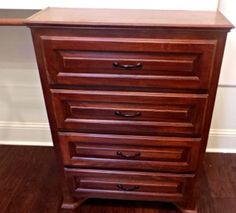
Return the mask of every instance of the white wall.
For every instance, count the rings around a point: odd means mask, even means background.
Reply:
[[[0,84],[0,143],[6,144],[51,145],[51,139],[48,126],[46,113],[44,105],[32,43],[29,29],[22,27],[0,27],[0,74],[1,72]],[[236,87],[235,68],[236,64],[232,54],[236,55],[236,41],[235,31],[229,34],[220,83],[217,96],[208,148],[209,151],[225,151],[236,152],[236,145],[234,142],[236,138]],[[144,1],[135,1],[136,7],[148,8],[150,2],[158,2],[153,5],[157,8],[173,9],[175,4],[175,10],[179,7],[183,9],[199,9],[215,10],[217,6],[217,0],[210,0],[206,1],[202,0],[167,0],[164,2],[174,2],[171,7],[158,0],[153,1],[148,0]],[[86,1],[88,6],[92,6],[91,2],[98,2],[94,6],[100,6],[106,3],[107,7],[111,6],[115,7],[132,7],[132,0],[126,1],[130,4],[124,4],[124,1],[113,1],[92,0]],[[235,17],[231,11],[232,5],[230,0],[222,0],[220,6],[225,15],[230,14],[228,18],[235,23]],[[11,0],[3,3],[0,0],[0,7],[20,6],[16,4],[10,4]],[[21,6],[33,8],[28,1],[21,1]],[[38,5],[34,4],[35,8],[39,8],[47,5],[41,4],[46,1],[37,1]]]
[[[30,143],[34,142],[41,143],[50,143],[51,139],[48,129],[47,118],[43,100],[35,58],[30,32],[26,27],[20,27],[0,26],[0,71],[1,75],[0,82],[0,143]]]
[[[223,71],[221,75],[220,83],[226,85],[235,87],[236,85],[236,65],[235,61],[236,53],[236,29],[232,29],[228,36],[226,47],[225,55],[222,67]],[[231,21],[234,26],[236,26],[236,1],[234,0],[221,0],[219,4],[219,10]]]
[[[86,0],[82,1],[74,0],[66,0],[68,1],[62,0],[24,0],[18,1],[20,0],[10,0],[6,1],[4,0],[0,0],[0,8],[11,9],[42,9],[49,6],[60,7],[69,7],[92,8],[130,8],[153,9],[170,9],[193,10],[216,10],[218,4],[218,0],[164,0],[166,1],[160,0]]]
[[[220,148],[225,151],[232,150],[234,149],[234,152],[236,152],[236,93],[236,63],[235,59],[236,55],[236,29],[233,29],[228,35],[222,67],[219,85],[216,102],[212,123],[211,128],[212,126],[211,136],[208,145],[208,149],[213,151],[218,148]],[[236,11],[235,13],[236,5],[236,0],[219,0],[219,9],[236,27]]]

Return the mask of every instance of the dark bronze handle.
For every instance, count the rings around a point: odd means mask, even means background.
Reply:
[[[141,68],[142,67],[142,63],[138,63],[134,65],[126,64],[120,64],[119,62],[115,62],[114,61],[113,66],[116,67],[124,69],[128,69]]]
[[[125,114],[120,111],[115,111],[115,113],[113,113],[117,116],[126,117],[140,117],[141,116],[141,112],[136,112],[133,114]]]
[[[140,152],[133,154],[128,155],[121,153],[123,152],[117,151],[117,155],[127,159],[136,158],[141,156],[141,153]]]
[[[117,184],[117,188],[118,188],[124,191],[134,191],[139,189],[141,187],[137,186],[134,186],[127,188],[120,184]]]

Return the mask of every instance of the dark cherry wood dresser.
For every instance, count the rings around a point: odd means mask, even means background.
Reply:
[[[63,197],[62,211],[74,212],[81,203],[88,198],[103,198],[173,202],[183,212],[196,212],[196,190],[194,186],[198,172],[206,147],[227,32],[233,27],[219,12],[132,10],[84,9],[70,9],[48,8],[27,19],[25,23],[31,28],[36,55],[55,149],[61,166]]]

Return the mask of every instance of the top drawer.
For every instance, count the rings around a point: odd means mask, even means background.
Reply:
[[[43,53],[45,56],[48,80],[50,84],[64,84],[68,85],[92,87],[101,86],[105,87],[148,88],[207,89],[210,83],[211,74],[216,47],[216,40],[195,40],[173,39],[145,39],[123,38],[85,37],[41,36],[43,49]]]

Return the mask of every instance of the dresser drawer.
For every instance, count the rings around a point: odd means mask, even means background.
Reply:
[[[169,93],[156,93],[134,92],[93,91],[71,90],[52,89],[51,93],[54,107],[54,111],[57,123],[57,127],[61,130],[66,130],[83,132],[104,133],[129,134],[138,134],[143,135],[147,134],[154,135],[193,135],[197,136],[201,134],[202,122],[204,117],[207,99],[207,94],[191,94]]]
[[[65,133],[59,132],[59,142],[61,149],[64,165],[88,168],[113,169],[157,171],[189,172],[196,170],[201,143],[201,139],[197,138],[158,137],[145,136],[123,135],[92,134],[78,133]]]
[[[141,200],[151,200],[176,201],[180,201],[184,199],[187,186],[191,185],[195,175],[188,175],[161,173],[133,172],[128,171],[126,172],[122,171],[98,170],[74,169],[65,169],[67,177],[70,181],[71,185],[70,185],[72,193],[76,196],[85,197],[116,199]]]
[[[119,38],[85,37],[80,37],[46,36],[42,36],[43,45],[48,75],[49,84],[65,84],[78,86],[95,87],[117,87],[121,89],[126,88],[173,88],[206,89],[210,84],[210,80],[216,47],[216,40],[195,40],[173,39],[151,39]]]

